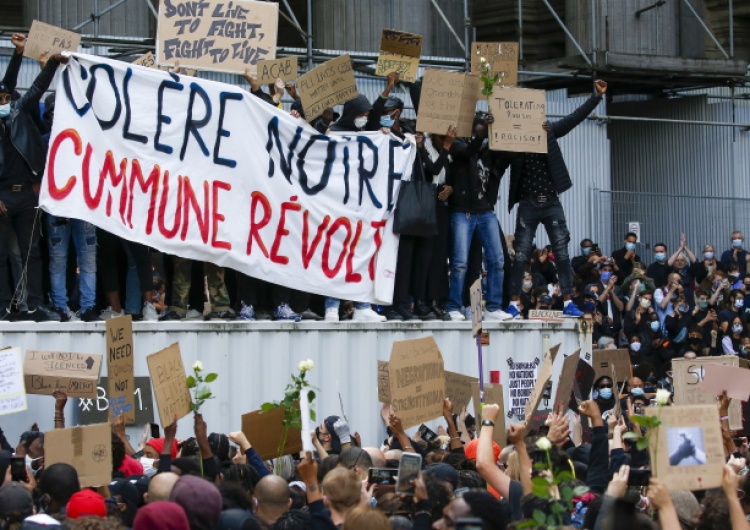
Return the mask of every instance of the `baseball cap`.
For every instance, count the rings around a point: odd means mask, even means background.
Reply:
[[[104,497],[89,489],[84,489],[72,495],[67,505],[66,513],[69,518],[74,519],[93,516],[98,517],[105,517],[107,514]]]

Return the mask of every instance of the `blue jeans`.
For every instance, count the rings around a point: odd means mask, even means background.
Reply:
[[[82,220],[59,218],[48,214],[47,219],[49,246],[51,298],[54,307],[68,310],[68,292],[66,286],[66,272],[68,257],[68,252],[71,236],[74,243],[79,271],[80,306],[82,312],[94,306],[96,294],[96,249],[97,243],[95,226]]]
[[[326,310],[330,308],[338,308],[340,304],[340,299],[332,298],[327,296],[324,301],[324,305]],[[371,304],[363,302],[354,302],[354,307],[359,310],[371,308]]]
[[[136,264],[130,245],[125,244],[123,247],[127,258],[128,268],[126,278],[126,290],[124,310],[126,314],[136,315],[141,313],[143,308],[142,292]]]
[[[460,311],[462,306],[462,291],[466,275],[470,244],[475,231],[478,232],[482,245],[487,274],[486,311],[496,311],[502,308],[503,270],[504,260],[500,238],[501,234],[499,223],[493,212],[482,213],[451,213],[452,245],[450,264],[450,276],[449,299],[446,307],[446,311]]]
[[[549,239],[555,258],[555,263],[562,295],[570,295],[572,291],[572,272],[568,250],[570,236],[567,226],[564,211],[559,199],[555,198],[545,203],[540,203],[531,199],[524,199],[520,201],[517,213],[514,246],[516,254],[511,273],[511,295],[516,296],[520,294],[525,268],[531,256],[533,240],[539,224],[543,224]]]

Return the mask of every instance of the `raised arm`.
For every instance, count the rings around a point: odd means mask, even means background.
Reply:
[[[483,409],[482,414],[483,421],[480,430],[476,464],[477,470],[486,481],[503,497],[508,499],[510,495],[510,489],[511,479],[496,464],[492,445],[495,426],[495,422],[499,416],[500,408],[498,404],[486,404]],[[492,424],[484,424],[487,420]]]
[[[560,138],[568,134],[574,128],[582,122],[598,105],[607,90],[607,82],[598,79],[595,83],[596,95],[592,96],[577,109],[572,113],[565,117],[551,124],[551,128],[556,137]]]

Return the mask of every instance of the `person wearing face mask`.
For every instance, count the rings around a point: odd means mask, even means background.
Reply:
[[[739,349],[738,353],[740,357],[746,358],[750,357],[750,338],[747,334],[743,334],[740,339]]]
[[[684,357],[686,352],[694,352],[699,356],[703,356],[709,353],[708,347],[704,342],[704,335],[702,329],[696,325],[689,329],[688,336],[686,342],[679,351],[678,356]]]
[[[602,413],[611,410],[615,407],[616,403],[614,384],[611,378],[607,376],[600,376],[594,383],[592,393],[592,399],[594,399]]]
[[[622,328],[622,320],[621,313],[625,308],[625,304],[621,290],[618,284],[619,278],[615,273],[614,269],[615,263],[613,258],[601,264],[600,275],[598,305],[604,319],[608,320],[611,327],[612,336],[618,336]]]
[[[641,336],[639,334],[635,334],[629,337],[628,350],[629,357],[631,362],[631,366],[638,366],[648,361],[648,357],[646,354],[648,347],[646,347],[644,352],[643,344],[641,340]]]
[[[691,268],[691,272],[696,284],[700,285],[704,281],[706,277],[712,274],[719,266],[715,253],[714,247],[711,245],[704,245],[702,253],[702,260],[694,262]]]
[[[638,284],[633,281],[633,291],[631,294],[631,298],[627,304],[624,319],[624,330],[626,334],[630,335],[641,332],[641,324],[646,321],[650,312],[653,312],[653,293],[650,291],[643,291],[639,295],[634,292],[638,290]]]
[[[674,351],[670,342],[663,330],[656,313],[652,311],[645,320],[641,322],[641,342],[649,345],[648,355],[653,361],[659,363],[669,359],[673,356]]]
[[[745,326],[741,316],[735,316],[730,323],[730,327],[723,337],[721,342],[723,354],[728,355],[739,355],[740,351],[740,341],[745,331]]]
[[[693,321],[689,306],[684,296],[679,296],[672,305],[673,309],[672,313],[665,318],[664,327],[670,340],[677,345],[683,345],[687,339],[688,331],[692,325]]]
[[[732,323],[737,317],[744,325],[744,316],[745,294],[742,290],[734,290],[729,293],[724,302],[724,309],[718,314],[718,320],[719,330],[723,341],[723,337],[731,334]]]
[[[647,276],[653,279],[654,283],[658,286],[666,285],[668,280],[668,275],[671,269],[670,265],[666,262],[668,261],[667,246],[663,243],[658,243],[653,247],[654,253],[654,262],[649,265],[646,272]]]
[[[611,256],[615,263],[617,274],[619,278],[618,285],[622,285],[624,279],[633,273],[633,264],[641,261],[640,257],[636,252],[636,245],[638,238],[635,233],[630,232],[625,235],[623,248],[614,251]]]
[[[654,306],[661,324],[663,324],[667,316],[673,313],[673,301],[679,296],[684,297],[684,290],[679,273],[673,272],[668,275],[667,280],[668,283],[654,291]]]
[[[747,260],[748,252],[743,248],[744,242],[744,234],[740,231],[736,230],[732,232],[731,241],[731,248],[723,252],[721,258],[719,266],[724,272],[728,272],[731,264],[737,265],[740,274],[744,276],[747,272]]]
[[[10,85],[0,84],[0,178],[0,277],[6,279],[0,283],[0,319],[5,320],[60,321],[60,315],[44,305],[42,278],[42,263],[39,245],[40,227],[38,204],[38,193],[45,164],[45,148],[37,125],[41,98],[49,87],[60,64],[69,60],[57,53],[49,60],[28,91],[19,100],[11,101],[13,90]],[[28,311],[11,314],[11,301],[18,298],[21,288],[20,284],[13,293],[10,287],[8,265],[10,237],[13,231],[20,247],[21,256],[25,257],[25,275]]]

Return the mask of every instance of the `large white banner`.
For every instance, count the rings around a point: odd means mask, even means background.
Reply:
[[[141,242],[160,251],[230,267],[251,276],[304,291],[352,300],[391,303],[399,238],[392,233],[392,216],[400,181],[410,178],[415,149],[394,137],[379,132],[328,137],[238,87],[165,72],[93,56],[75,54],[59,77],[54,122],[39,205],[54,215],[85,220],[126,239]]]

